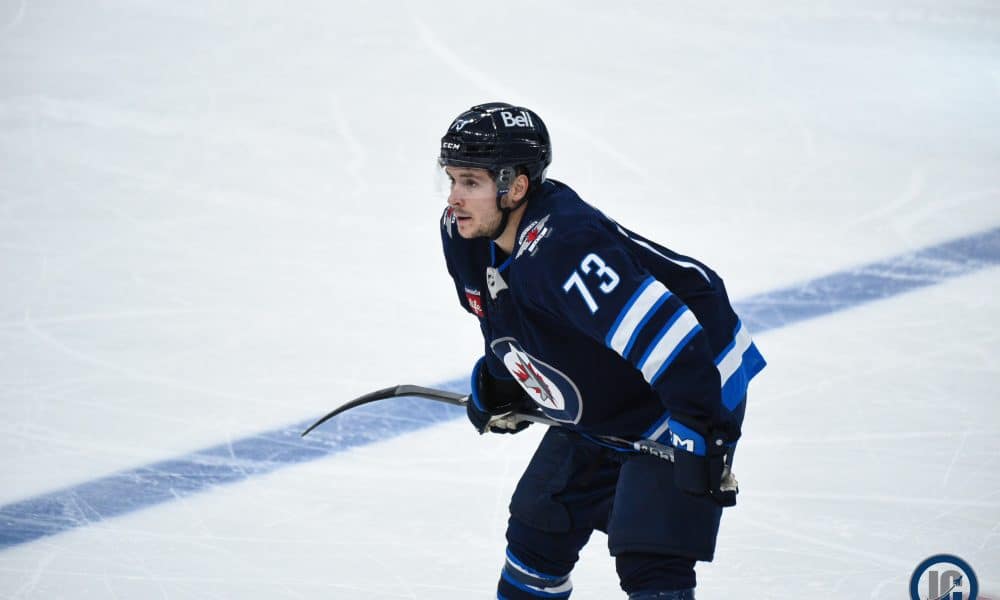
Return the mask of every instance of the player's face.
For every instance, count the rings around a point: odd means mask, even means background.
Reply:
[[[455,215],[459,234],[464,238],[469,239],[479,237],[494,237],[503,217],[496,204],[497,187],[491,174],[484,169],[446,166],[445,170],[450,180],[450,190],[448,202]]]

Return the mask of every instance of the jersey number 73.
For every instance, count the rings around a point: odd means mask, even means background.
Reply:
[[[616,271],[610,267],[596,254],[590,253],[582,260],[578,269],[573,271],[563,285],[563,290],[568,294],[575,288],[581,295],[593,315],[599,310],[599,305],[588,288],[583,276],[597,283],[598,289],[605,294],[610,293],[619,284],[620,278]]]

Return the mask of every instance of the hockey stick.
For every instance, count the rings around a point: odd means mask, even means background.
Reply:
[[[380,400],[396,397],[419,397],[457,406],[465,406],[469,400],[469,396],[443,390],[403,384],[368,393],[337,408],[317,421],[302,433],[300,437],[304,437],[320,425],[332,418],[346,411],[359,406]],[[540,414],[514,413],[510,416],[536,423],[552,426],[559,426],[560,423]]]
[[[316,428],[332,418],[346,411],[368,403],[390,398],[407,396],[423,398],[457,406],[465,406],[469,400],[470,396],[442,390],[404,384],[386,388],[371,392],[342,405],[324,416],[307,428],[300,436],[304,437]],[[673,461],[673,448],[651,440],[630,441],[612,436],[591,436],[586,436],[600,444],[612,447],[619,450],[629,450],[652,455],[665,460]],[[564,427],[564,424],[539,414],[523,413],[512,413],[509,417],[555,427]]]

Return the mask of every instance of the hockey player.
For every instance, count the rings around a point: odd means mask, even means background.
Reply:
[[[686,600],[694,598],[695,561],[712,561],[723,506],[735,505],[735,482],[730,469],[744,414],[747,384],[766,364],[730,305],[722,280],[710,268],[628,230],[582,200],[569,186],[545,177],[552,150],[544,122],[531,110],[502,103],[476,105],[456,118],[441,141],[440,162],[452,185],[440,227],[447,266],[462,306],[478,319],[485,341],[485,355],[473,366],[468,417],[479,432],[518,432],[529,424],[512,417],[515,412],[539,411],[565,425],[548,429],[516,488],[510,504],[506,559],[498,585],[499,599],[568,598],[572,590],[569,574],[594,529],[606,532],[622,588],[632,600]],[[648,439],[674,448],[674,462],[606,443],[609,436],[626,440]]]

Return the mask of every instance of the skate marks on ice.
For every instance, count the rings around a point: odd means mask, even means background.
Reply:
[[[400,398],[372,404],[342,415],[304,440],[298,436],[312,421],[296,423],[171,459],[125,471],[0,507],[0,550],[214,488],[269,473],[284,466],[302,463],[450,420],[463,414],[458,408],[414,398]],[[740,315],[753,333],[760,333],[929,286],[1000,264],[1000,227],[753,297],[736,303]],[[466,390],[467,382],[459,379],[440,386],[456,391]]]

